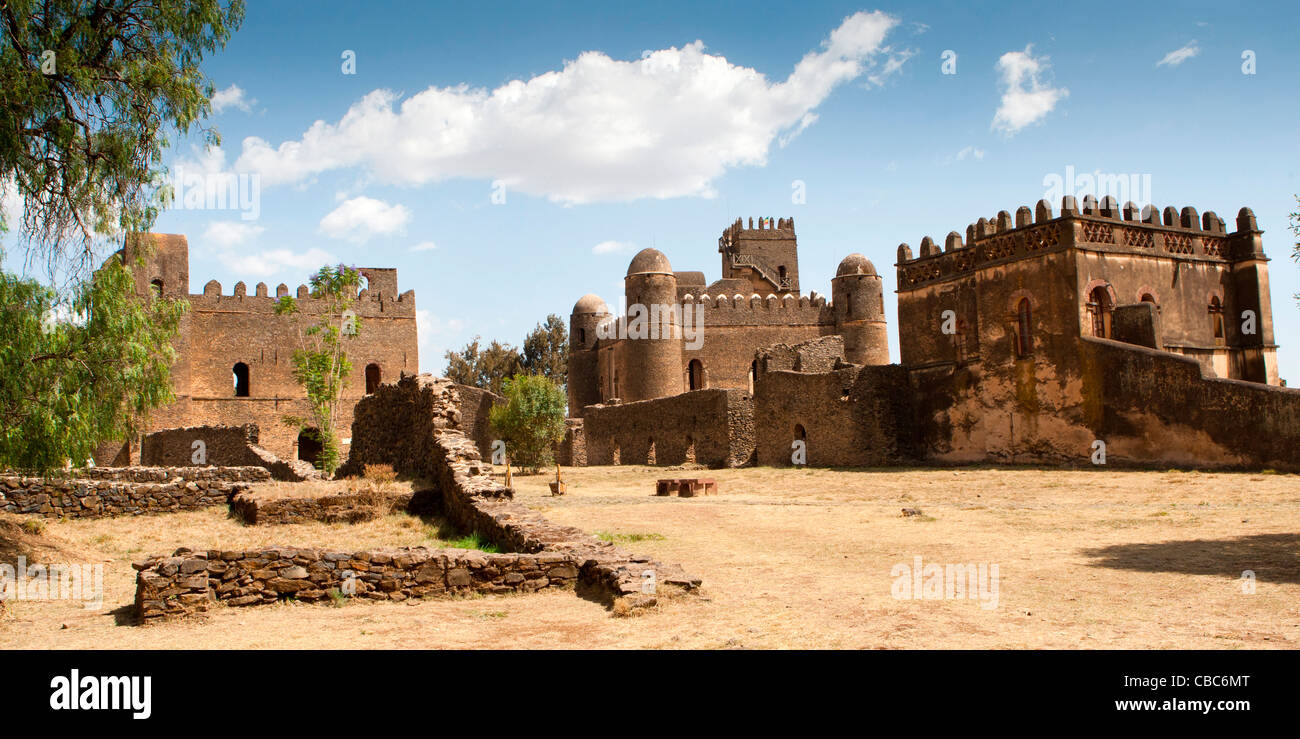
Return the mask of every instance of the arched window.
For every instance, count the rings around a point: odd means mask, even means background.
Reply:
[[[371,363],[366,366],[365,371],[365,378],[366,394],[373,394],[378,388],[382,381],[382,371],[379,365],[375,363]]]
[[[234,365],[232,369],[234,389],[234,395],[237,397],[250,397],[250,385],[249,368],[247,364],[240,362]]]
[[[758,365],[757,358],[751,362],[751,366],[749,372],[749,391],[752,395],[755,389],[756,380],[758,372]]]
[[[794,438],[797,440],[802,440],[806,441],[807,436],[805,428],[800,424],[796,424],[794,428]]]
[[[1093,335],[1100,338],[1111,338],[1111,313],[1113,306],[1107,287],[1103,285],[1099,285],[1091,291],[1088,297],[1087,308],[1091,318]]]
[[[1223,314],[1223,308],[1220,300],[1217,296],[1213,296],[1208,308],[1211,318],[1214,341],[1215,345],[1223,345],[1225,342],[1225,330]]]
[[[696,390],[704,388],[704,375],[702,362],[698,359],[692,359],[688,366],[688,380],[689,390]]]
[[[779,288],[787,288],[789,284],[785,265],[781,265],[778,269],[779,277]]]
[[[161,296],[164,291],[164,282],[160,279],[155,279],[150,282],[153,291],[155,296]]]
[[[585,347],[585,328],[578,328],[578,342],[579,346]]]
[[[1141,297],[1141,302],[1155,304],[1156,301],[1153,295],[1149,293],[1144,293]]]
[[[1032,352],[1032,337],[1031,308],[1029,298],[1022,298],[1019,302],[1017,310],[1016,354],[1020,358],[1028,357]]]
[[[301,431],[298,437],[298,459],[309,463],[314,466],[319,461],[323,446],[319,438],[319,433],[317,429],[313,428],[309,428]]]

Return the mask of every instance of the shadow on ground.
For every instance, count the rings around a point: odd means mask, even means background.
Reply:
[[[1084,555],[1098,559],[1089,566],[1148,572],[1168,572],[1241,578],[1244,570],[1251,570],[1259,582],[1300,583],[1300,534],[1260,534],[1226,539],[1204,539],[1115,545],[1081,550]]]

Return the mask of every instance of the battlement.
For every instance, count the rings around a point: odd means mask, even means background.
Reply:
[[[756,226],[754,217],[749,217],[747,227],[743,219],[738,217],[734,223],[724,229],[719,240],[719,252],[723,251],[727,248],[734,246],[741,237],[752,239],[795,238],[793,218],[781,218],[775,219],[763,217],[759,218]]]
[[[1147,255],[1193,261],[1227,262],[1264,258],[1255,217],[1250,208],[1241,208],[1236,219],[1237,230],[1228,234],[1224,220],[1211,210],[1199,215],[1195,207],[1140,208],[1130,201],[1121,208],[1113,197],[1084,197],[1082,209],[1072,195],[1063,197],[1060,214],[1056,216],[1047,200],[1040,200],[1033,209],[1021,205],[1013,215],[1004,209],[990,219],[982,218],[967,226],[965,239],[956,231],[948,232],[942,248],[929,236],[923,238],[916,256],[907,243],[898,245],[896,266],[900,291],[951,278],[985,265],[1009,262],[1072,248]]]

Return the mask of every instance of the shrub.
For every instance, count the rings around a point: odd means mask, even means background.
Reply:
[[[505,381],[504,392],[507,402],[491,409],[489,418],[492,428],[506,443],[507,461],[535,473],[553,463],[552,445],[564,437],[564,422],[567,400],[563,391],[551,380],[541,375],[516,375]]]

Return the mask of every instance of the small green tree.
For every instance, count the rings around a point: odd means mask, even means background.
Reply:
[[[317,318],[314,323],[303,325],[301,307],[293,296],[280,297],[275,308],[277,315],[292,317],[297,323],[298,348],[293,352],[294,377],[306,392],[310,412],[306,417],[286,416],[284,422],[319,442],[322,450],[315,466],[331,475],[341,464],[337,431],[335,425],[342,391],[347,385],[351,370],[344,343],[355,338],[361,331],[361,322],[353,310],[360,287],[360,273],[355,268],[339,265],[335,267],[325,266],[310,278],[310,298],[323,304],[311,312]]]
[[[507,403],[492,408],[489,415],[490,424],[499,437],[506,442],[507,461],[535,473],[553,462],[552,445],[564,438],[567,397],[556,383],[544,376],[519,374],[505,380],[503,388]]]
[[[73,290],[70,301],[60,302],[53,288],[0,271],[0,425],[0,466],[45,472],[71,461],[78,465],[90,458],[99,442],[133,437],[144,428],[150,410],[173,400],[169,372],[176,355],[171,343],[189,303],[156,296],[142,298],[135,293],[135,278],[118,253]]]
[[[544,323],[539,323],[534,330],[527,335],[524,341],[521,361],[524,371],[530,374],[540,374],[554,381],[563,388],[567,382],[568,352],[568,333],[566,323],[556,314],[549,314]]]

